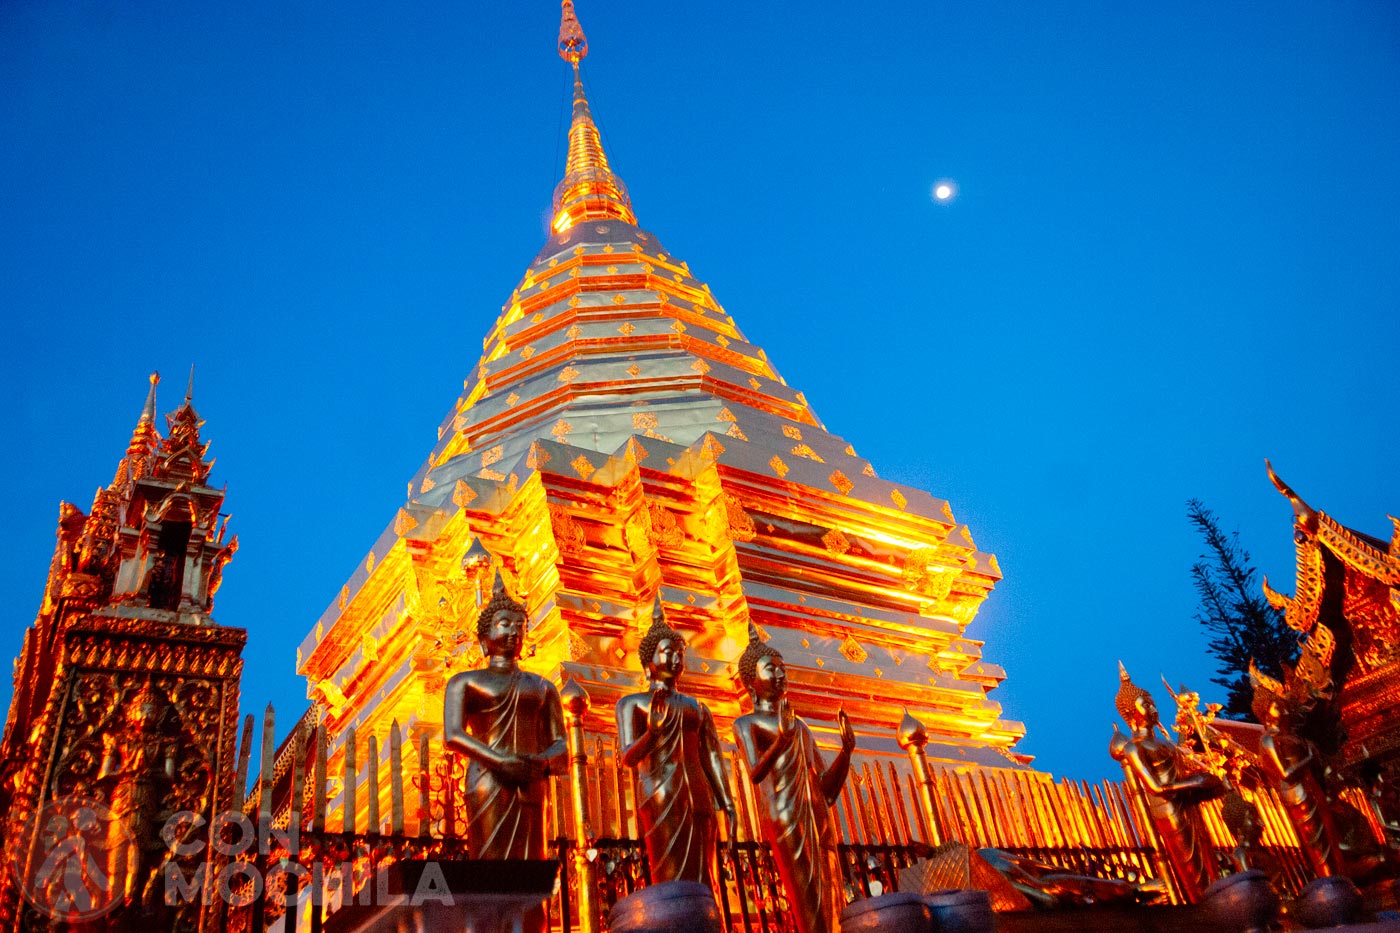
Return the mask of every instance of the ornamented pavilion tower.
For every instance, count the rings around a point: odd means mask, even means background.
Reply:
[[[1391,517],[1392,535],[1389,541],[1346,527],[1324,512],[1310,506],[1269,468],[1270,479],[1293,505],[1296,554],[1295,593],[1291,598],[1273,590],[1265,579],[1264,592],[1273,606],[1284,612],[1288,626],[1299,632],[1303,648],[1296,670],[1299,680],[1329,699],[1315,725],[1316,737],[1339,770],[1367,785],[1386,814],[1400,813],[1400,640],[1400,519]]]
[[[787,659],[793,704],[810,721],[831,723],[843,703],[860,733],[860,752],[899,754],[893,731],[906,707],[928,725],[931,757],[960,765],[1022,767],[1030,760],[1011,751],[1025,729],[1004,719],[988,694],[1005,676],[965,631],[1000,575],[994,556],[979,551],[946,502],[918,489],[881,479],[849,442],[827,430],[800,391],[790,387],[684,262],[638,224],[627,190],[602,148],[579,70],[589,46],[567,0],[558,46],[574,77],[566,172],[554,192],[552,234],[527,269],[483,343],[484,353],[438,430],[437,443],[409,484],[408,498],[300,647],[297,662],[312,699],[326,706],[328,733],[386,734],[393,719],[415,732],[440,737],[443,685],[452,672],[479,664],[473,622],[492,556],[531,614],[527,667],[557,681],[576,679],[591,694],[590,733],[611,736],[613,702],[640,682],[636,649],[659,593],[669,622],[690,642],[685,690],[705,699],[722,723],[741,713],[736,665],[751,618]]]
[[[172,814],[186,810],[203,818],[202,828],[186,824],[184,877],[192,879],[207,856],[215,814],[230,809],[235,797],[233,757],[244,630],[217,626],[210,615],[223,568],[237,550],[237,538],[225,540],[224,490],[207,485],[211,465],[190,394],[168,419],[164,439],[155,426],[156,381],[154,374],[144,408],[112,482],[98,490],[89,515],[69,503],[61,503],[56,545],[42,605],[15,664],[15,690],[0,748],[0,808],[6,815],[5,848],[18,872],[3,872],[0,929],[47,930],[72,908],[74,921],[84,919],[84,906],[101,914],[88,921],[106,929],[216,929],[216,908],[195,902],[170,911],[162,908],[162,863],[170,854],[159,833]],[[34,829],[55,826],[55,819],[70,820],[68,838],[88,860],[82,876],[98,886],[74,901],[69,872],[44,872],[46,836]],[[95,802],[96,822],[85,822],[76,806]]]

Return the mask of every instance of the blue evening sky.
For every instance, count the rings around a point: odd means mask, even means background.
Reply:
[[[943,496],[1006,573],[969,632],[1010,675],[994,696],[1029,729],[1021,749],[1057,775],[1106,777],[1118,657],[1148,686],[1162,673],[1214,695],[1187,570],[1200,548],[1182,513],[1192,495],[1216,510],[1282,590],[1293,590],[1290,510],[1264,477],[1265,455],[1302,494],[1347,524],[1386,538],[1400,504],[1396,358],[1400,345],[1400,7],[1384,2],[640,4],[582,0],[579,14],[593,48],[584,70],[606,145],[645,226],[689,265],[827,423],[885,475]],[[0,303],[6,323],[0,390],[13,409],[0,510],[1,657],[15,652],[40,600],[60,498],[86,508],[121,456],[153,368],[163,373],[162,412],[178,404],[190,362],[198,365],[196,397],[241,547],[218,598],[217,619],[250,630],[243,706],[301,713],[306,686],[293,674],[293,650],[395,512],[498,311],[543,240],[550,195],[561,167],[568,68],[555,55],[557,3],[169,2],[10,0],[0,5]],[[944,177],[957,181],[959,197],[941,206],[928,193]]]

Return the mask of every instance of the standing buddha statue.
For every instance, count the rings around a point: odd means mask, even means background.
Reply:
[[[1254,690],[1252,712],[1265,731],[1260,740],[1260,754],[1265,772],[1275,787],[1285,811],[1299,838],[1301,845],[1317,877],[1340,875],[1342,866],[1337,832],[1324,790],[1316,747],[1296,731],[1299,706],[1287,698],[1284,686],[1256,669],[1251,662],[1250,675]]]
[[[1120,661],[1120,686],[1116,699],[1116,707],[1131,731],[1128,735],[1115,734],[1109,752],[1121,765],[1127,778],[1145,790],[1151,820],[1180,883],[1183,895],[1188,902],[1196,903],[1218,874],[1214,847],[1197,809],[1197,804],[1221,795],[1224,789],[1219,779],[1210,773],[1183,774],[1184,757],[1174,743],[1155,734],[1159,724],[1158,710],[1150,694],[1133,683]]]
[[[842,746],[827,767],[806,723],[795,714],[786,694],[787,673],[781,653],[765,644],[751,622],[748,645],[739,661],[740,677],[753,698],[754,712],[739,718],[733,725],[735,739],[760,797],[762,832],[772,851],[798,933],[827,933],[835,928],[844,902],[836,830],[830,811],[847,776],[856,738],[843,708],[837,712]]]
[[[646,691],[622,697],[615,708],[622,764],[635,770],[636,799],[652,884],[687,880],[712,886],[717,837],[716,808],[725,810],[731,837],[736,825],[735,805],[726,781],[720,744],[709,708],[676,688],[685,663],[685,640],[666,623],[658,595],[651,626],[639,644],[639,657],[649,682]]]
[[[525,634],[527,616],[525,607],[507,593],[498,568],[491,598],[477,617],[477,635],[487,659],[486,668],[455,674],[446,685],[444,705],[444,732],[447,746],[468,758],[466,781],[467,836],[474,859],[548,859],[546,848],[544,814],[548,774],[561,773],[567,749],[560,696],[552,683],[539,675],[521,670],[518,663]],[[543,909],[525,916],[525,931],[544,930]]]

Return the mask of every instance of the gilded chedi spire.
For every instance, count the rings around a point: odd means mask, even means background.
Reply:
[[[559,55],[572,66],[574,79],[573,107],[565,175],[554,191],[552,229],[558,234],[580,222],[612,219],[635,225],[637,221],[625,185],[611,170],[586,98],[579,64],[588,54],[587,40],[574,12],[572,0],[563,0],[561,26],[558,43]]]
[[[154,454],[160,441],[160,436],[155,425],[156,392],[160,377],[157,372],[151,372],[149,379],[149,389],[141,414],[135,427],[125,455],[119,464],[112,483],[114,487],[124,488],[129,484],[149,472]]]

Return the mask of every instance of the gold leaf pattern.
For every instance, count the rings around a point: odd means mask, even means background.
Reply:
[[[625,322],[617,328],[618,332],[625,336],[629,336],[637,330],[634,325],[629,322]]]
[[[567,634],[567,653],[570,660],[576,662],[584,659],[590,652],[591,648],[587,641],[574,631],[569,630]]]
[[[791,424],[782,426],[782,432],[787,438],[799,441],[803,440],[800,429],[796,426]]]
[[[621,305],[625,303],[626,299],[624,295],[620,293],[618,293],[613,296],[612,302],[618,305]]]
[[[527,346],[522,348],[519,355],[521,359],[527,361],[537,352],[533,346]]]
[[[577,324],[573,325],[566,331],[566,335],[571,339],[577,339],[582,333],[581,329]]]
[[[841,470],[837,469],[830,475],[829,480],[836,489],[843,495],[849,494],[854,484]]]
[[[872,464],[867,463],[862,470],[863,474],[869,477],[876,477],[876,472]]]
[[[520,397],[516,392],[511,392],[505,400],[508,407],[512,407],[520,401]]]
[[[936,602],[946,598],[961,569],[956,566],[950,566],[948,561],[935,547],[923,547],[911,551],[905,558],[902,573],[902,578],[907,589]]]
[[[425,493],[436,487],[435,481],[430,478],[425,476],[420,486],[420,492]]]
[[[655,429],[658,425],[658,418],[654,413],[648,412],[638,412],[633,414],[632,419],[633,427],[637,429]]]
[[[634,378],[639,376],[641,372],[640,367],[634,363],[625,371]]]
[[[483,468],[487,468],[501,460],[503,456],[503,445],[497,445],[483,452],[481,460],[481,464]]]
[[[701,447],[701,454],[712,460],[717,460],[724,452],[726,448],[711,434],[707,433]]]
[[[730,343],[729,339],[722,334],[718,334],[715,338],[716,342],[723,347],[728,347]]]
[[[659,502],[648,499],[647,504],[650,521],[649,523],[648,536],[652,544],[658,547],[677,548],[683,543],[684,534],[674,515]]]
[[[580,454],[570,464],[573,469],[582,479],[587,480],[595,471],[595,469],[589,460],[584,455]]]
[[[824,462],[823,458],[814,452],[811,447],[805,444],[798,444],[792,448],[791,454],[819,462]]]
[[[850,550],[851,545],[848,538],[838,529],[831,529],[821,538],[824,548],[831,554],[839,556]]]
[[[899,489],[895,489],[891,491],[890,497],[893,503],[901,510],[905,509],[908,501]]]
[[[744,509],[741,500],[736,496],[727,492],[723,493],[725,513],[727,519],[729,536],[733,541],[748,542],[754,540],[757,535],[757,530],[753,521]]]
[[[566,555],[575,555],[583,551],[587,543],[585,533],[579,524],[562,504],[550,502],[548,506],[551,528],[560,553]]]
[[[737,420],[735,415],[730,410],[727,406],[720,410],[716,417],[716,420],[728,422],[734,422]]]
[[[416,527],[419,523],[404,509],[400,508],[397,513],[394,524],[394,530],[395,534],[401,537],[406,533]]]
[[[551,430],[551,434],[560,442],[563,443],[568,435],[572,430],[571,424],[561,418],[556,423]]]
[[[774,455],[768,463],[771,469],[777,474],[779,478],[784,478],[789,468],[779,456]]]
[[[848,635],[839,648],[841,654],[854,664],[863,664],[868,657],[868,653],[853,637]]]
[[[737,423],[735,423],[730,425],[729,429],[726,432],[727,435],[734,438],[747,441],[747,437]]]
[[[563,384],[568,384],[578,377],[580,373],[577,369],[572,366],[567,366],[557,377],[557,381]]]
[[[691,365],[692,370],[702,375],[707,373],[712,369],[705,360],[697,358]]]

